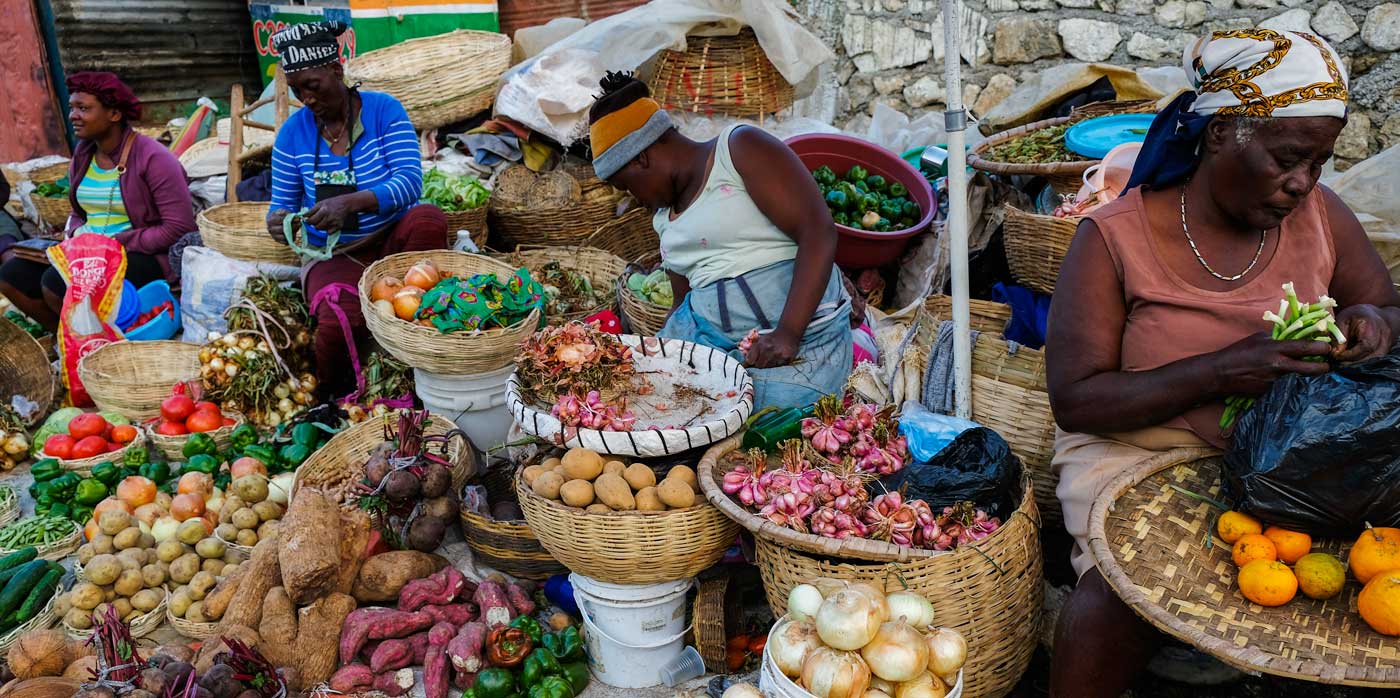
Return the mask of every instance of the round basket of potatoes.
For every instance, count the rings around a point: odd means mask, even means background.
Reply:
[[[662,512],[689,508],[696,505],[698,484],[694,470],[685,465],[676,465],[668,469],[664,478],[659,481],[652,467],[640,462],[628,464],[583,448],[573,448],[564,453],[562,457],[551,457],[523,469],[521,478],[534,494],[591,513],[630,512]]]
[[[212,535],[200,539],[192,545],[181,540],[166,540],[157,547],[157,556],[161,561],[171,557],[171,574],[167,583],[170,593],[166,614],[171,623],[181,634],[198,639],[211,636],[227,605],[212,606],[205,601],[220,581],[237,572],[240,566],[239,557],[230,551],[227,543]]]
[[[130,624],[134,637],[141,637],[157,628],[163,620],[167,593],[164,586],[173,571],[172,566],[158,559],[156,539],[148,532],[143,532],[138,521],[124,510],[109,510],[101,514],[98,523],[100,533],[79,548],[77,561],[81,568],[80,581],[55,600],[55,609],[70,637],[85,637],[90,634],[94,616],[104,617],[109,607],[114,608],[118,616]]]
[[[271,497],[267,477],[248,475],[235,480],[230,487],[217,514],[218,525],[214,532],[215,536],[227,544],[229,548],[239,559],[246,560],[250,556],[252,548],[262,539],[275,535],[276,528],[285,511],[285,500],[277,501],[283,497]]]

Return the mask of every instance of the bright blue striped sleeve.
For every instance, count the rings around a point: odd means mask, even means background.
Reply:
[[[405,109],[398,100],[386,96],[381,103],[379,118],[384,125],[379,141],[381,156],[390,173],[389,178],[372,187],[378,203],[378,214],[385,215],[409,208],[417,203],[421,195],[422,185],[422,167],[416,134]]]

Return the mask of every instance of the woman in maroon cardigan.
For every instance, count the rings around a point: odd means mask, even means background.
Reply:
[[[127,254],[126,278],[138,287],[163,278],[175,283],[171,273],[168,251],[182,236],[196,229],[192,199],[184,169],[175,156],[160,143],[135,131],[130,123],[140,119],[142,108],[131,89],[111,73],[81,72],[67,78],[70,104],[69,118],[79,142],[69,169],[70,199],[73,211],[65,230],[68,237],[88,233],[110,235],[123,245]],[[56,268],[22,259],[10,259],[0,266],[0,293],[10,299],[18,308],[51,330],[56,326],[66,287]]]

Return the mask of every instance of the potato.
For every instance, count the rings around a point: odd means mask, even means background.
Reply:
[[[594,503],[585,508],[585,512],[594,514],[609,513],[613,511],[611,508],[604,504],[600,503]]]
[[[539,495],[554,500],[559,499],[560,494],[560,490],[565,480],[563,476],[558,473],[553,472],[540,475],[531,486],[534,492]]]
[[[73,608],[68,611],[63,618],[64,624],[72,628],[80,630],[85,630],[90,629],[92,625],[89,612],[77,608]]]
[[[96,554],[109,554],[115,552],[112,536],[103,533],[99,533],[93,537],[90,542]]]
[[[60,617],[66,614],[70,609],[74,608],[72,600],[71,594],[65,593],[58,595],[54,602],[53,612]]]
[[[199,518],[191,518],[181,523],[176,533],[176,539],[188,545],[194,545],[207,536],[208,531],[203,520]]]
[[[262,521],[255,511],[252,508],[246,507],[234,512],[231,520],[234,526],[241,530],[256,529]]]
[[[603,474],[599,475],[594,485],[595,497],[615,511],[630,511],[636,509],[636,503],[632,492],[628,484],[621,476]]]
[[[125,570],[119,577],[114,584],[114,589],[118,596],[128,598],[145,588],[144,578],[142,573],[139,568]]]
[[[246,547],[252,547],[256,545],[261,538],[253,530],[245,529],[239,531],[235,539],[235,544]]]
[[[114,585],[106,585],[101,587],[103,594],[103,603],[109,603],[115,600],[116,596]]]
[[[678,465],[671,468],[666,475],[666,479],[674,478],[679,479],[690,487],[694,493],[699,493],[700,489],[695,471],[688,466],[684,465]]]
[[[696,493],[681,478],[671,478],[667,477],[657,488],[658,495],[663,503],[670,508],[682,509],[694,506],[696,499]]]
[[[141,532],[139,528],[132,526],[121,531],[114,536],[113,543],[114,547],[119,551],[138,547],[140,542]]]
[[[139,547],[147,549],[153,549],[156,545],[154,537],[150,532],[142,532],[140,538]]]
[[[196,601],[187,608],[184,618],[188,621],[196,623],[202,623],[209,622],[203,611],[203,605],[201,601]]]
[[[268,479],[261,475],[253,474],[241,477],[231,483],[230,490],[245,503],[255,504],[266,500],[268,495]]]
[[[554,470],[562,465],[562,460],[558,457],[549,457],[540,462],[540,467],[546,472]]]
[[[237,495],[230,494],[225,497],[224,502],[220,510],[218,520],[220,524],[232,523],[233,514],[247,506]]]
[[[567,506],[582,508],[592,504],[594,500],[594,491],[591,483],[582,479],[568,481],[560,488],[559,493],[562,500]]]
[[[160,543],[156,548],[156,554],[159,561],[168,563],[172,562],[188,552],[188,547],[176,539],[169,539]]]
[[[220,558],[214,559],[205,559],[201,564],[201,571],[217,576],[223,576],[226,565],[224,560]]]
[[[226,541],[230,541],[235,538],[239,529],[231,523],[220,523],[215,530],[215,536]]]
[[[116,557],[121,561],[124,569],[129,570],[139,570],[147,564],[147,559],[146,550],[139,548],[128,548],[117,553]]]
[[[526,467],[522,472],[521,476],[527,486],[532,485],[536,478],[547,471],[541,465],[532,465]]]
[[[193,602],[189,593],[188,587],[182,586],[170,595],[168,605],[171,613],[178,617],[184,617],[188,608]],[[132,604],[136,603],[135,597]]]
[[[217,581],[214,575],[208,572],[201,571],[195,575],[190,581],[188,585],[189,594],[191,599],[197,601],[203,600],[210,590],[212,590]]]
[[[100,587],[90,582],[83,582],[75,585],[69,593],[69,598],[73,607],[84,611],[90,611],[103,602],[104,594]]]
[[[254,512],[258,515],[261,522],[281,519],[284,513],[283,507],[275,502],[269,501],[261,501],[251,507]]]
[[[256,530],[256,540],[262,540],[270,538],[276,538],[279,530],[280,521],[271,521],[263,522]]]
[[[635,491],[639,491],[645,488],[654,486],[656,483],[656,478],[654,473],[651,468],[641,463],[635,463],[627,468],[623,476],[628,485]]]
[[[125,530],[135,526],[135,519],[129,514],[121,510],[108,510],[103,513],[99,519],[98,527],[101,532],[110,535],[115,536]]]
[[[171,579],[177,583],[182,584],[188,583],[200,570],[200,559],[194,552],[183,556],[171,564],[170,575]]]
[[[97,554],[91,543],[85,543],[78,549],[77,554],[79,565],[85,565]]]
[[[167,572],[154,564],[147,564],[141,571],[145,588],[157,588],[164,584],[167,579]]]
[[[113,609],[115,608],[119,617],[126,618],[127,615],[131,613],[133,609],[133,605],[128,598],[119,597],[112,602]]]
[[[108,554],[101,554],[93,557],[89,564],[84,566],[84,574],[88,580],[99,586],[114,583],[123,570],[122,562],[114,555]]]
[[[131,598],[131,604],[133,608],[143,613],[149,612],[153,610],[158,606],[164,595],[160,590],[148,589],[138,593]],[[173,609],[178,594],[171,596],[171,605]],[[184,599],[185,608],[189,603],[187,595]],[[182,613],[177,613],[176,616],[182,616]],[[179,610],[183,611],[183,607]]]
[[[604,464],[603,473],[623,476],[627,467],[623,462],[614,460]]]
[[[636,493],[635,497],[637,510],[654,512],[666,510],[666,506],[660,499],[657,493],[656,487],[645,487]]]
[[[195,546],[195,550],[198,555],[206,560],[213,559],[222,558],[226,551],[227,546],[224,542],[212,537],[201,539]]]
[[[230,563],[225,560],[226,564],[222,569],[218,576],[227,577],[235,576],[241,568],[241,564],[238,562],[234,562]]]
[[[563,474],[566,479],[582,479],[593,481],[602,474],[604,462],[601,456],[592,450],[581,448],[569,449],[562,459]]]

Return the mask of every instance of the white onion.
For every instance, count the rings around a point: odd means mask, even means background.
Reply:
[[[207,337],[207,341],[212,342],[216,341],[220,339],[222,335],[215,331],[209,331]]]
[[[893,695],[894,691],[894,684],[890,682],[873,675],[871,676],[870,683],[870,689],[878,690],[888,694]]]
[[[873,688],[869,688],[863,695],[862,698],[893,698],[890,694],[882,690]]]
[[[788,615],[795,620],[809,620],[813,619],[823,600],[821,592],[814,586],[807,584],[801,584],[794,587],[788,595],[787,604]]]
[[[929,651],[928,666],[929,673],[939,676],[947,676],[956,675],[965,663],[968,649],[966,640],[960,633],[949,628],[940,628],[926,635],[926,643]]]
[[[794,620],[790,617],[783,620],[774,628],[767,645],[767,651],[776,666],[784,675],[794,679],[800,676],[804,662],[811,652],[821,647],[822,643],[812,622]]]
[[[740,682],[732,685],[722,694],[721,698],[763,698],[763,694],[753,684],[745,682]]]
[[[274,396],[279,399],[288,398],[291,394],[291,390],[284,382],[274,387]]]
[[[858,650],[874,638],[884,620],[880,606],[875,603],[868,594],[848,588],[825,599],[819,609],[815,618],[816,628],[821,639],[826,645],[839,650]]]
[[[885,680],[898,683],[912,680],[927,669],[929,649],[922,635],[902,619],[883,623],[873,639],[861,648],[860,652],[873,674]]]
[[[229,363],[224,366],[225,373],[230,377],[235,377],[239,370],[239,366],[237,364]]]
[[[256,341],[251,337],[245,336],[238,340],[238,348],[245,351],[252,348],[256,345]]]
[[[281,505],[286,505],[289,499],[292,486],[295,477],[295,473],[290,472],[278,474],[272,477],[268,484],[268,500]]]
[[[932,604],[920,594],[908,590],[891,593],[885,597],[890,607],[891,619],[897,619],[902,617],[912,626],[917,629],[924,629],[934,622],[934,609]]]
[[[151,534],[158,543],[174,538],[181,523],[171,516],[163,516],[156,519],[151,527]]]
[[[209,363],[210,368],[217,372],[224,370],[224,359],[216,357],[211,359]]]
[[[236,345],[238,341],[237,335],[233,333],[228,333],[223,336],[221,340],[224,345],[231,347]]]
[[[880,613],[880,622],[882,623],[893,619],[886,595],[883,589],[877,587],[872,584],[865,582],[859,582],[855,583],[849,583],[846,587],[847,589],[864,594],[869,597],[878,608]]]
[[[277,409],[285,414],[291,413],[296,407],[292,400],[287,397],[282,397],[277,404]]]
[[[898,684],[894,694],[894,698],[944,698],[947,694],[947,687],[937,678],[925,672],[910,681]]]
[[[826,646],[812,652],[804,663],[801,675],[801,682],[803,687],[818,698],[861,698],[867,689],[870,676],[869,669],[857,653],[836,650]]]

